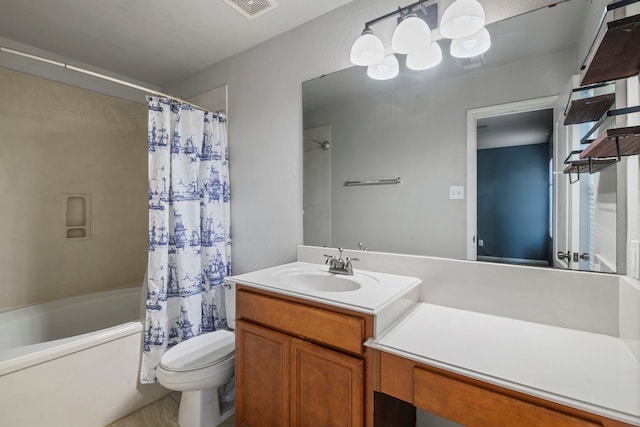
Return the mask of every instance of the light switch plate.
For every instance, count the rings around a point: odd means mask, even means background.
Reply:
[[[636,241],[632,240],[630,246],[630,275],[636,279],[640,280],[640,241]]]
[[[464,187],[462,186],[450,186],[449,189],[449,199],[464,199]]]

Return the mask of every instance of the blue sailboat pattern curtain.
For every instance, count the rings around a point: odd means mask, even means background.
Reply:
[[[230,206],[228,150],[226,121],[223,116],[194,108],[187,104],[175,102],[166,98],[148,97],[149,226],[147,280],[146,319],[143,347],[143,356],[140,379],[141,383],[156,383],[156,369],[164,352],[173,346],[192,337],[227,326],[224,305],[223,278],[231,273]]]

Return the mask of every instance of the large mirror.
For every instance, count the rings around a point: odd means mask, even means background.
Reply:
[[[386,252],[525,264],[608,272],[616,272],[616,242],[617,168],[615,164],[596,174],[565,175],[563,162],[570,151],[581,148],[580,139],[590,124],[563,126],[564,111],[583,59],[593,38],[604,7],[601,1],[571,0],[489,24],[493,47],[482,56],[464,60],[451,58],[447,40],[440,40],[444,60],[434,69],[419,72],[406,69],[402,63],[399,77],[381,82],[367,77],[365,67],[353,67],[303,83],[304,133],[304,243],[310,245],[340,247]]]

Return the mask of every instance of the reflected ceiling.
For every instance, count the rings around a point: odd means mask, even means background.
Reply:
[[[330,105],[342,103],[356,99],[360,99],[427,83],[427,82],[478,71],[478,67],[487,69],[547,53],[565,50],[577,45],[585,13],[584,2],[574,1],[557,4],[553,14],[545,14],[529,13],[528,19],[507,19],[487,26],[492,38],[492,47],[482,58],[480,63],[476,60],[463,61],[452,58],[449,54],[449,41],[445,39],[439,40],[443,53],[443,62],[433,69],[422,71],[410,71],[403,65],[404,57],[399,58],[401,65],[400,75],[392,80],[378,81],[366,77],[366,67],[355,67],[305,82],[304,87],[303,110],[307,112]],[[537,37],[530,38],[530,34],[537,34]]]

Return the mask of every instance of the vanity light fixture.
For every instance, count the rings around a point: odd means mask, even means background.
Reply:
[[[490,35],[486,28],[482,28],[478,31],[465,37],[454,39],[451,41],[450,53],[453,57],[460,58],[469,58],[480,55],[490,49],[491,41]]]
[[[367,75],[371,78],[377,80],[387,80],[391,79],[395,77],[399,74],[399,63],[395,55],[388,55],[381,61],[376,64],[368,66],[367,71]]]
[[[455,39],[468,36],[477,32],[485,26],[485,14],[482,5],[476,0],[456,0],[443,12],[440,28],[440,33],[444,38]]]
[[[367,66],[375,64],[383,60],[384,58],[384,47],[382,42],[378,37],[374,35],[370,27],[366,26],[361,35],[354,43],[351,49],[350,58],[353,64],[361,66]]]
[[[406,67],[412,70],[426,70],[434,67],[442,61],[442,51],[440,45],[432,39],[431,31],[438,27],[438,3],[427,4],[435,0],[421,0],[410,5],[389,13],[365,23],[365,27],[361,35],[353,44],[350,57],[353,64],[367,67],[367,75],[373,79],[382,80],[393,78],[399,74],[399,66],[397,54],[406,55]],[[443,13],[439,31],[441,36],[452,39],[450,51],[451,55],[458,58],[469,58],[482,54],[490,48],[491,38],[485,26],[485,15],[483,7],[478,0],[454,0]],[[393,53],[386,55],[383,42],[374,34],[370,26],[396,16],[399,24],[394,31],[391,42]]]
[[[404,19],[395,29],[392,36],[392,48],[394,52],[402,54],[408,54],[431,43],[431,31],[428,25],[424,20],[419,18],[415,14],[411,14]]]
[[[442,60],[442,51],[438,43],[432,42],[426,46],[411,52],[407,55],[406,62],[407,68],[418,71],[425,70],[432,68],[439,64]]]

